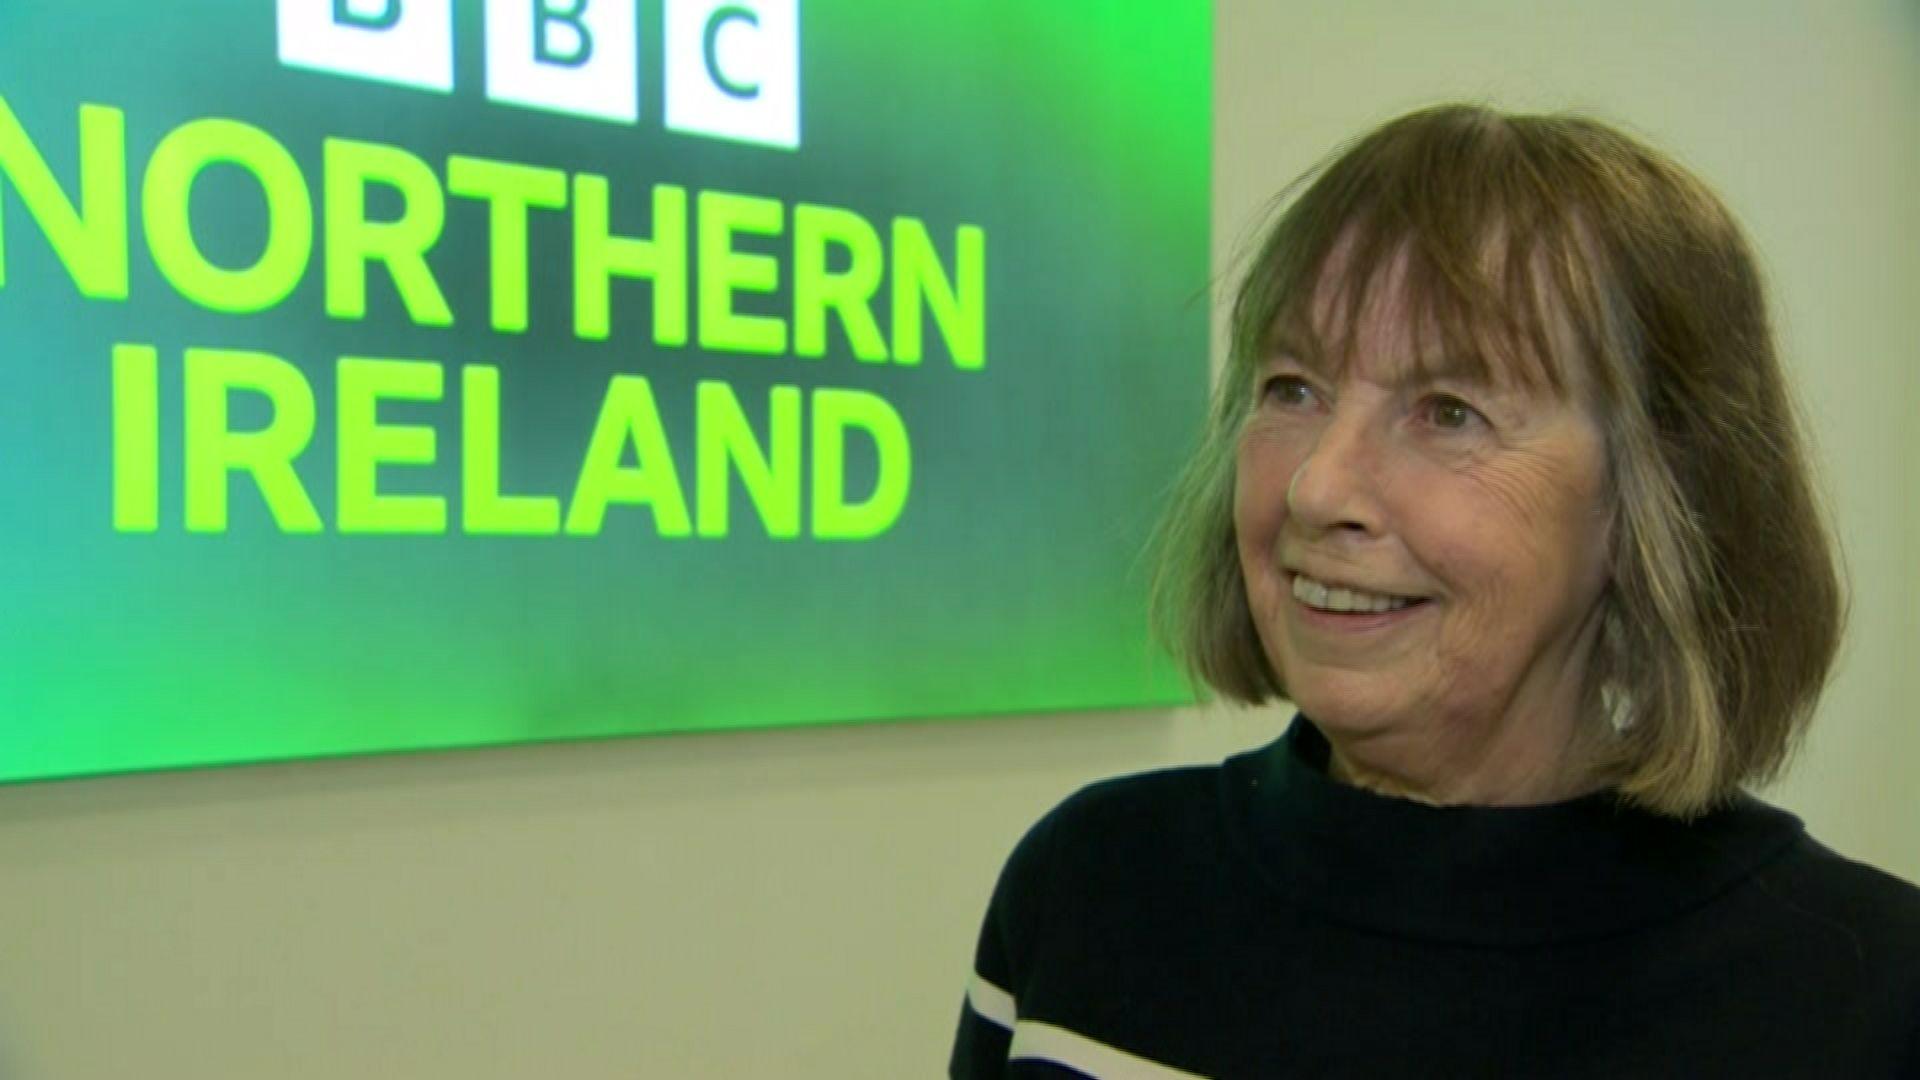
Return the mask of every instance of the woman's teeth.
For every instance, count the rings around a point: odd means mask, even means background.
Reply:
[[[1304,575],[1294,574],[1292,591],[1295,598],[1314,608],[1339,612],[1365,612],[1378,613],[1399,610],[1414,602],[1408,598],[1369,593],[1338,587],[1331,588]]]

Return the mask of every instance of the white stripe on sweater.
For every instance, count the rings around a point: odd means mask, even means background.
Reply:
[[[1016,1002],[1011,994],[975,973],[970,983],[967,992],[968,1004],[977,1015],[1004,1028],[1012,1029],[1016,1019]]]
[[[1014,1025],[1009,1060],[1042,1060],[1069,1067],[1097,1080],[1205,1080],[1197,1075],[1176,1069],[1102,1043],[1067,1029],[1027,1020],[1020,1020]]]

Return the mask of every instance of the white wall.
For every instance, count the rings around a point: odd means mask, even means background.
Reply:
[[[0,789],[0,1076],[25,1078],[460,1077],[920,1076],[940,1071],[982,903],[1000,859],[1028,821],[1081,781],[1164,762],[1207,759],[1272,737],[1283,716],[1186,713],[1060,716],[636,740],[130,777]],[[1746,218],[1772,270],[1793,367],[1812,410],[1859,593],[1851,648],[1798,773],[1776,793],[1839,849],[1920,879],[1920,668],[1907,657],[1920,634],[1920,170],[1920,9],[1902,0],[1582,3],[1224,0],[1217,6],[1216,252],[1224,255],[1271,193],[1335,142],[1410,106],[1464,95],[1514,107],[1588,106],[1630,124],[1698,167]]]

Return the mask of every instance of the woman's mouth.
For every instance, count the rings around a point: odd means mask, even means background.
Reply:
[[[1350,586],[1328,584],[1296,572],[1291,575],[1291,592],[1296,605],[1312,624],[1347,629],[1369,629],[1399,622],[1430,602],[1429,598],[1371,591]]]

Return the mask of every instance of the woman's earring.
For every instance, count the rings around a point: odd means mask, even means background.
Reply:
[[[1633,702],[1630,694],[1620,683],[1611,681],[1602,686],[1600,693],[1603,710],[1608,720],[1610,728],[1616,735],[1623,734],[1631,728],[1633,723]]]

